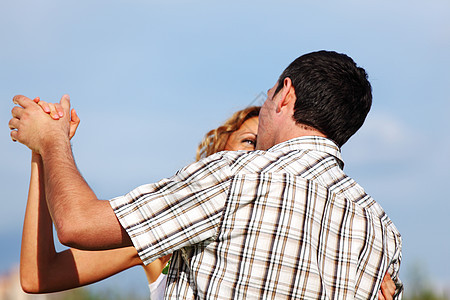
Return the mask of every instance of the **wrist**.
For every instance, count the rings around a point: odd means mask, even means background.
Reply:
[[[40,154],[37,152],[33,150],[32,151],[32,159],[33,161],[40,160],[41,158]]]
[[[36,163],[40,165],[42,164],[42,159],[41,155],[37,152],[36,151],[32,151],[32,155],[31,160],[32,163]]]
[[[63,136],[54,136],[50,139],[47,140],[42,143],[40,148],[39,151],[40,156],[43,158],[51,155],[52,156],[58,153],[67,153],[67,151],[71,151],[71,147],[69,138],[65,135],[61,135]]]

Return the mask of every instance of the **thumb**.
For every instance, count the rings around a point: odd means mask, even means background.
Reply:
[[[65,94],[66,95],[63,95],[60,101],[60,103],[64,110],[66,116],[70,116],[70,99],[69,95]]]

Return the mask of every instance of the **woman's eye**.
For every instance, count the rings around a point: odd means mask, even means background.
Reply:
[[[255,144],[255,140],[247,139],[245,139],[241,142],[244,143],[254,146]]]

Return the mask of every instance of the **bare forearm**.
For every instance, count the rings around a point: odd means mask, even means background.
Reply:
[[[41,150],[41,155],[43,160],[46,196],[49,209],[57,230],[59,239],[63,244],[82,249],[103,249],[114,248],[132,244],[131,243],[128,236],[119,223],[112,209],[107,201],[98,200],[96,196],[79,172],[74,161],[69,140],[62,138],[56,140],[51,144]]]
[[[142,262],[138,257],[136,251],[133,247],[126,247],[117,249],[94,251],[80,250],[72,248],[56,254],[54,258],[46,266],[41,274],[40,283],[34,290],[27,292],[36,293],[44,293],[61,291],[86,285],[105,279],[111,276],[134,266],[142,264]]]
[[[97,199],[77,170],[72,153],[69,140],[61,139],[46,148],[41,153],[44,165],[44,172],[46,191],[46,197],[49,210],[60,238],[60,240],[63,230],[69,229],[72,223],[77,222],[78,207],[84,203],[88,203]]]
[[[30,292],[34,290],[39,286],[42,275],[43,268],[54,256],[56,252],[54,246],[51,219],[45,201],[45,196],[43,180],[42,163],[40,156],[33,152],[31,167],[30,183],[22,237],[20,265],[20,275],[22,286],[24,290]]]

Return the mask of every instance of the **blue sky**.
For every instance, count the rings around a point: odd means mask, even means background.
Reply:
[[[296,57],[308,52],[324,49],[346,53],[368,72],[373,87],[374,103],[364,126],[342,149],[347,171],[381,204],[403,235],[403,261],[401,274],[407,285],[414,265],[419,264],[435,284],[450,287],[450,227],[448,215],[450,199],[447,186],[450,175],[449,101],[450,71],[450,3],[444,0],[416,1],[282,1],[247,1],[220,3],[201,1],[91,1],[21,0],[0,2],[0,125],[0,190],[3,208],[0,213],[0,235],[1,243],[0,272],[5,272],[19,260],[20,237],[28,184],[30,154],[28,148],[10,141],[8,126],[13,95],[20,94],[56,102],[65,93],[69,93],[82,121],[73,143],[77,164],[98,197],[106,199],[126,193],[136,186],[168,176],[194,159],[196,147],[206,131],[217,126],[236,110],[244,107],[272,86],[283,69]],[[146,292],[145,275],[136,269],[97,286],[101,288],[118,284],[125,288]]]

